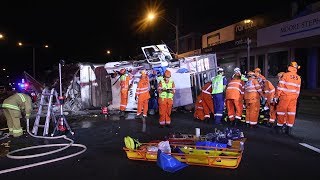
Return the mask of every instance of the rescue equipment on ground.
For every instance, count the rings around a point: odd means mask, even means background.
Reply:
[[[175,168],[171,167],[167,167],[167,171],[175,172],[176,169],[179,170],[181,164],[177,163],[176,160],[182,163],[185,163],[189,165],[194,165],[214,167],[227,168],[233,169],[237,168],[241,160],[244,147],[244,143],[246,139],[241,131],[237,129],[231,129],[227,128],[222,131],[217,130],[213,133],[211,133],[197,137],[195,135],[181,134],[172,134],[167,137],[167,141],[154,140],[148,143],[136,143],[133,138],[125,138],[125,147],[122,148],[126,153],[127,157],[132,160],[153,161],[157,161],[157,163],[165,161],[168,162],[176,163]],[[215,139],[219,139],[222,141],[226,140],[226,148],[208,145],[206,143],[210,142],[211,144],[218,143]],[[158,144],[166,145],[166,149],[170,149],[170,151],[163,152]],[[162,157],[166,160],[158,160],[160,151],[168,156]]]
[[[157,155],[157,164],[159,167],[165,171],[173,173],[184,168],[184,167],[189,166],[185,163],[183,163],[181,162],[173,156],[165,153],[160,150],[158,150]]]

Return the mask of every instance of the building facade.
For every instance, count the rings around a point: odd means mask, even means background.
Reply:
[[[218,65],[224,68],[227,77],[231,77],[234,67],[240,67],[243,73],[250,71],[257,67],[261,69],[263,74],[268,79],[275,84],[277,80],[276,76],[278,72],[285,71],[288,64],[292,61],[297,61],[301,68],[299,72],[302,78],[302,88],[315,89],[320,88],[319,69],[320,65],[319,61],[320,47],[320,11],[298,17],[297,16],[293,19],[285,21],[281,23],[274,24],[268,17],[260,16],[253,17],[209,33],[202,36],[202,53],[216,52]]]

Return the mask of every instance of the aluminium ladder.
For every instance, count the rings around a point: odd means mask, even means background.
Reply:
[[[46,87],[42,92],[39,106],[38,110],[34,124],[32,132],[35,135],[37,135],[38,131],[39,126],[40,127],[44,128],[43,132],[43,136],[47,136],[49,133],[49,128],[51,118],[53,122],[53,123],[57,123],[55,115],[53,111],[53,105],[52,103],[54,95],[57,103],[59,103],[57,91],[53,88],[51,90],[49,94],[49,91]],[[41,114],[43,109],[47,109],[45,124],[43,125],[40,124]]]

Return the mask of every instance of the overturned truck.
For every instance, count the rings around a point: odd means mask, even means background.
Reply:
[[[216,74],[217,63],[215,54],[208,54],[186,57],[177,59],[173,59],[169,53],[166,52],[162,53],[167,49],[165,45],[141,47],[147,59],[134,61],[127,61],[111,62],[104,64],[97,64],[83,63],[79,64],[79,78],[75,77],[73,83],[78,80],[77,84],[80,90],[81,109],[85,109],[100,108],[106,106],[111,110],[119,110],[120,104],[120,77],[119,73],[120,69],[125,68],[131,73],[133,77],[131,81],[132,85],[130,89],[129,88],[127,111],[136,111],[137,106],[137,102],[135,99],[135,94],[140,75],[139,70],[146,69],[150,75],[156,70],[159,77],[165,68],[166,69],[170,70],[176,86],[176,93],[174,97],[174,107],[179,107],[189,105],[194,103],[196,98],[205,82],[211,80]],[[68,88],[68,92],[73,92],[72,88]],[[68,97],[71,95],[65,95]]]

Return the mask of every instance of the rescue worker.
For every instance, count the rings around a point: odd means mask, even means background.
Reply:
[[[232,79],[234,75],[239,74],[240,74],[242,82],[243,81],[247,81],[248,80],[245,76],[245,75],[241,73],[241,71],[239,67],[237,67],[234,69],[234,73],[232,77]]]
[[[154,69],[152,72],[152,73],[149,78],[150,82],[150,88],[149,95],[150,93],[149,106],[148,104],[149,113],[150,115],[154,115],[158,110],[158,104],[157,99],[158,101],[158,95],[157,88],[158,86],[157,73]]]
[[[199,95],[198,95],[196,100],[195,107],[194,117],[196,121],[197,120],[204,121],[205,119],[205,115],[203,106],[203,102],[201,94]]]
[[[251,71],[250,70],[247,74],[248,80],[245,84],[244,89],[244,97],[246,109],[246,122],[248,126],[252,127],[256,127],[259,115],[260,105],[260,97],[262,97],[263,96],[261,87],[257,80],[256,81],[255,73]]]
[[[273,100],[275,92],[275,88],[272,83],[268,80],[262,80],[262,85],[263,97],[261,98],[264,98],[263,102],[265,102],[263,109],[268,112],[269,120],[267,118],[266,120],[270,122],[271,124],[275,122],[275,117],[273,116],[275,111],[275,105],[273,104]]]
[[[276,92],[274,87],[270,81],[265,81],[264,86],[264,90],[265,98],[267,98],[266,103],[268,104],[266,104],[270,111],[269,114],[270,118],[269,119],[269,123],[268,121],[269,126],[273,127],[276,119],[276,105],[277,105],[274,101],[275,92]],[[284,72],[280,72],[276,75],[278,76],[278,80],[279,82]]]
[[[20,117],[21,119],[24,115],[26,119],[29,119],[30,115],[32,111],[32,101],[30,96],[26,94],[22,93],[15,93],[4,100],[2,106],[4,114],[5,117],[7,121],[7,125],[9,129],[9,134],[13,136],[14,137],[18,137],[24,134],[20,123]]]
[[[257,68],[254,69],[254,73],[256,77],[256,78],[258,81],[259,82],[263,81],[261,80],[266,80],[266,79],[261,73],[261,69],[257,67]]]
[[[215,124],[221,124],[221,120],[223,116],[224,106],[224,96],[223,94],[225,90],[227,84],[227,80],[224,75],[224,71],[222,68],[218,68],[217,75],[212,80],[212,94],[214,106],[214,110]]]
[[[239,72],[235,72],[237,73],[233,74],[232,79],[228,84],[227,88],[226,89],[226,106],[228,114],[229,119],[231,123],[231,125],[236,126],[241,120],[242,113],[243,109],[243,103],[244,85],[244,81],[241,80],[241,73]]]
[[[298,69],[300,69],[300,66],[294,61],[289,64],[288,68],[288,72],[284,73],[283,74],[279,82],[278,83],[277,89],[274,100],[275,103],[278,103],[277,108],[277,114],[278,118],[276,129],[278,133],[285,123],[287,127],[285,131],[286,134],[291,135],[292,133],[292,128],[295,122],[296,109],[297,101],[299,94],[300,94],[301,78],[297,73]]]
[[[130,80],[132,79],[130,75],[127,72],[124,68],[120,70],[120,96],[121,94],[120,99],[121,97],[120,106],[120,117],[124,117],[125,116],[125,112],[128,101],[128,92],[130,88],[129,85]]]
[[[175,92],[175,86],[174,81],[170,78],[171,76],[171,72],[168,70],[166,70],[164,74],[164,78],[160,80],[158,88],[159,96],[158,100],[159,108],[159,113],[160,117],[159,118],[159,123],[161,128],[165,126],[170,127],[171,121],[171,117],[170,117],[173,104],[173,99]]]
[[[210,113],[214,114],[214,107],[212,98],[211,94],[212,90],[212,84],[211,82],[207,82],[201,89],[201,93],[200,94],[203,106],[204,116],[204,122],[205,122],[209,123],[210,117]]]
[[[143,118],[146,118],[148,110],[148,102],[150,98],[150,94],[149,93],[150,88],[149,79],[146,70],[141,70],[140,72],[141,76],[140,80],[139,80],[136,92],[135,99],[138,99],[137,112],[137,118],[141,118],[141,115],[143,109]]]

